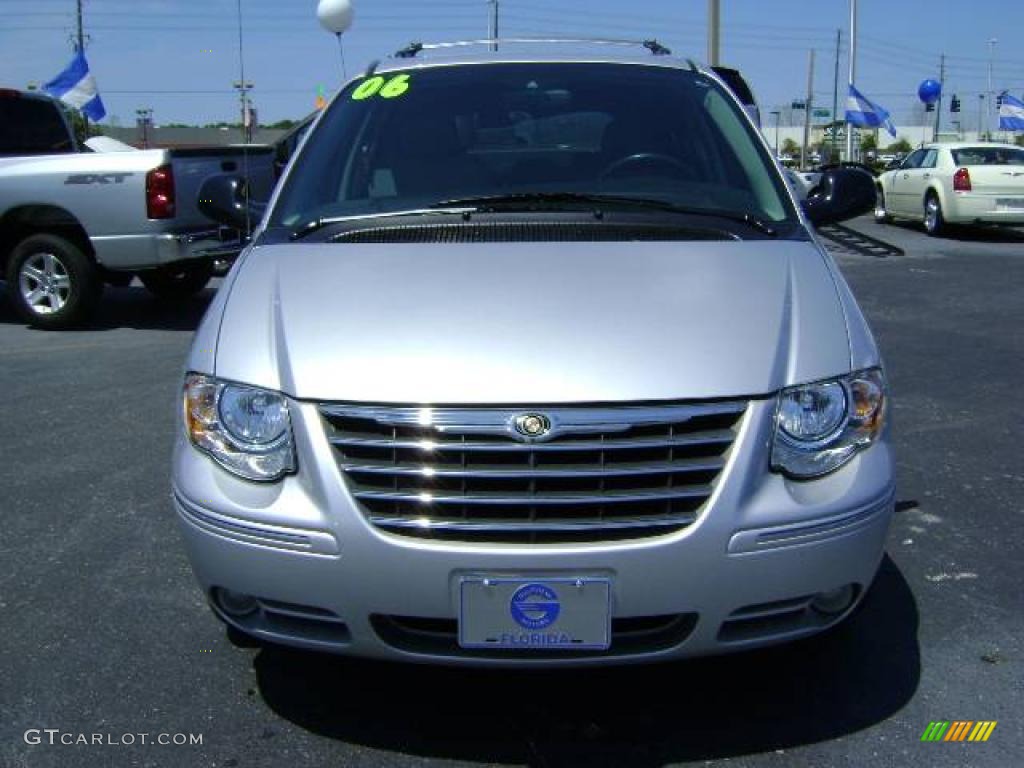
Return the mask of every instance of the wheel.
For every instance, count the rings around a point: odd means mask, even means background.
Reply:
[[[9,293],[17,313],[29,324],[46,329],[66,328],[82,323],[91,315],[102,292],[103,285],[93,264],[79,247],[63,237],[49,234],[34,234],[19,242],[11,253],[6,274]]]
[[[924,224],[927,234],[931,236],[940,236],[946,231],[946,225],[938,197],[933,193],[926,195],[924,206]]]
[[[886,210],[884,194],[880,188],[876,193],[876,204],[874,210],[874,219],[877,224],[887,224],[892,222],[892,217]]]
[[[619,173],[625,168],[637,164],[660,165],[673,170],[672,176],[680,176],[687,179],[692,176],[691,171],[676,158],[666,154],[647,152],[642,152],[629,155],[612,162],[600,173],[599,178],[602,181]]]
[[[169,265],[155,270],[140,272],[138,276],[146,288],[157,297],[168,300],[179,300],[187,298],[201,291],[211,279],[213,272],[213,264],[210,260],[205,259]]]

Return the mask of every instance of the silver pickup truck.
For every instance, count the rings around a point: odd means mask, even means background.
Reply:
[[[136,275],[153,294],[168,299],[187,297],[202,289],[209,281],[220,240],[231,236],[205,217],[196,206],[201,183],[212,174],[235,172],[248,178],[252,194],[266,200],[273,184],[271,147],[226,147],[93,153],[79,150],[62,110],[51,97],[0,89],[0,277],[4,278],[15,310],[26,321],[41,328],[61,328],[83,323],[96,306],[105,284],[127,285]]]

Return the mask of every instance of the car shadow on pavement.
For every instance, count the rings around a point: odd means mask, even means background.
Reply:
[[[839,627],[819,637],[766,650],[667,664],[565,671],[481,670],[387,664],[267,647],[258,652],[254,662],[262,698],[276,714],[313,733],[365,747],[433,758],[536,765],[651,766],[780,750],[831,739],[869,727],[893,715],[911,699],[919,682],[918,614],[911,590],[895,564],[886,556],[877,579],[858,611]]]
[[[949,240],[963,242],[969,242],[999,244],[1004,243],[1009,244],[1024,243],[1024,229],[1018,228],[992,227],[965,225],[947,225],[946,229],[936,241]],[[921,223],[901,220],[890,222],[885,226],[913,232],[924,235],[925,231]],[[876,228],[873,234],[884,239],[884,228]]]
[[[216,292],[216,286],[209,286],[196,295],[182,300],[168,301],[157,299],[144,288],[138,286],[120,287],[106,286],[94,316],[82,326],[63,330],[58,332],[104,331],[125,328],[148,330],[194,331],[198,326]],[[6,292],[6,283],[0,282],[0,324],[27,325],[16,313]]]

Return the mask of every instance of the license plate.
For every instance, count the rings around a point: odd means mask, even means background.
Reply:
[[[1024,198],[997,198],[996,205],[998,210],[1024,210]]]
[[[584,577],[574,578],[543,578],[533,579],[475,576],[463,578],[460,583],[459,644],[465,648],[490,648],[528,650],[606,650],[610,645],[610,581],[605,578]]]

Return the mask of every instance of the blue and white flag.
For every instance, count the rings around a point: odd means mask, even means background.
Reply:
[[[68,67],[55,78],[43,86],[43,91],[77,109],[94,121],[99,121],[107,114],[99,95],[96,83],[83,53],[79,50]]]
[[[999,130],[1012,131],[1024,131],[1024,102],[1004,92],[1002,95],[1002,103],[999,109]]]
[[[884,127],[894,138],[897,134],[896,129],[889,117],[890,113],[881,106],[870,101],[850,83],[845,115],[847,123],[860,127]]]

